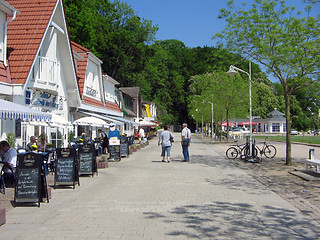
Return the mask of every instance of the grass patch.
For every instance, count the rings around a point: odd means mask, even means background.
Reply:
[[[296,142],[312,144],[320,144],[320,136],[310,136],[299,135],[295,136],[291,136],[291,142]],[[285,142],[286,140],[286,136],[268,136],[268,141],[280,141]],[[260,139],[264,139],[266,137],[264,136],[254,136],[254,138]]]

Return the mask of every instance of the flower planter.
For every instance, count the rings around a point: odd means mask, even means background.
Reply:
[[[108,168],[108,161],[104,161],[106,162],[97,162],[97,167],[98,169],[101,168],[99,169],[104,168]]]

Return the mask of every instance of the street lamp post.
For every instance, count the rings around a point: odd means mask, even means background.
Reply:
[[[211,118],[212,116],[211,129],[212,141],[214,141],[214,115],[213,106],[213,102],[212,102],[205,100],[204,99],[203,103],[206,102],[207,102],[211,104],[211,108],[212,112],[211,110],[212,113],[211,116],[212,114]]]
[[[252,98],[251,81],[251,62],[249,58],[249,73],[243,70],[232,65],[230,67],[228,72],[226,73],[231,76],[232,76],[238,73],[237,71],[243,72],[244,73],[248,75],[249,79],[249,109],[250,115],[249,119],[250,123],[250,133],[249,144],[250,144],[249,148],[250,152],[249,153],[249,157],[252,157],[253,153],[252,148]]]
[[[202,114],[202,139],[203,137],[203,133],[204,135],[203,128],[203,123],[204,125],[203,118],[203,112]]]

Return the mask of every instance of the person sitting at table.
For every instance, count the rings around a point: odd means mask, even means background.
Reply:
[[[46,141],[46,137],[45,136],[41,136],[40,138],[40,142],[38,144],[38,151],[40,151],[44,152],[46,149],[46,144],[47,146]]]
[[[78,142],[81,143],[82,143],[86,142],[86,133],[85,135],[84,131],[78,139]]]
[[[10,168],[11,168],[14,173],[15,171],[17,158],[17,154],[16,150],[11,147],[7,141],[4,140],[0,142],[0,147],[4,153],[3,157],[2,158],[3,162],[7,163],[9,167]],[[11,173],[11,170],[6,167],[5,166],[4,171],[7,173]]]
[[[30,139],[30,141],[27,145],[26,150],[27,152],[31,152],[37,150],[38,146],[37,145],[37,140],[35,136],[31,136]]]

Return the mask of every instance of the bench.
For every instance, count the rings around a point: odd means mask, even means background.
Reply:
[[[306,170],[308,170],[308,167],[313,166],[317,167],[316,168],[316,171],[319,172],[320,162],[320,160],[316,159],[306,159]]]

